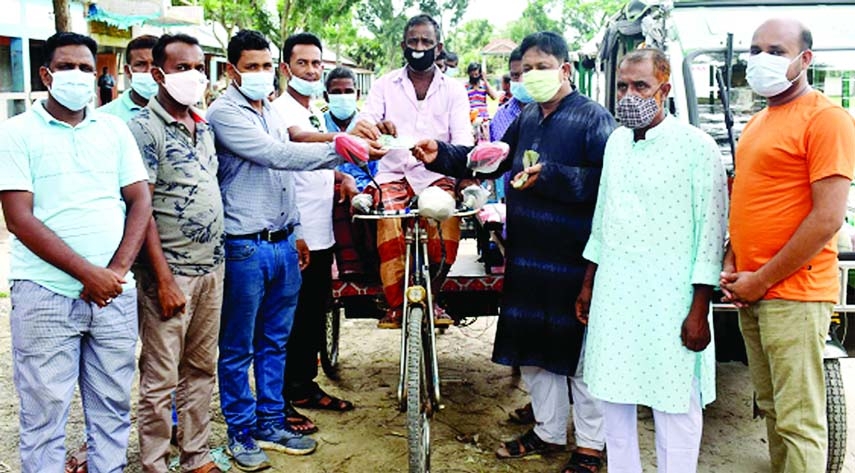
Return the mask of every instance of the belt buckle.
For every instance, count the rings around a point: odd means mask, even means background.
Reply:
[[[272,241],[272,237],[273,233],[268,229],[263,229],[261,233],[261,239],[269,243],[273,242]]]

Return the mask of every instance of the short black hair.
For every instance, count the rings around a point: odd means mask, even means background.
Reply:
[[[131,40],[127,45],[125,51],[125,58],[126,64],[130,64],[130,55],[131,51],[135,50],[144,49],[153,49],[156,44],[158,40],[158,37],[151,35],[142,35]]]
[[[45,53],[45,61],[44,66],[48,68],[52,61],[56,49],[66,46],[82,45],[87,47],[92,54],[94,60],[97,54],[97,44],[93,38],[76,33],[68,32],[58,32],[51,36],[46,40],[44,49]]]
[[[244,29],[235,34],[230,40],[227,49],[227,59],[235,68],[243,51],[270,50],[270,42],[260,32],[252,30]]]
[[[443,50],[443,51],[439,53],[436,57],[436,61],[443,60],[443,61],[446,59],[447,55],[446,51]]]
[[[567,43],[563,37],[557,33],[549,31],[543,31],[531,34],[525,37],[519,47],[519,49],[522,57],[528,49],[535,47],[547,54],[556,57],[560,63],[569,63],[569,53]]]
[[[510,83],[511,81],[511,77],[509,73],[507,73],[503,75],[502,78],[503,83]]]
[[[449,51],[445,53],[446,57],[445,56],[446,62],[458,62],[458,58],[457,54]]]
[[[344,67],[339,66],[331,70],[328,74],[325,81],[325,88],[328,90],[330,87],[332,81],[336,79],[349,79],[353,80],[354,88],[356,84],[356,78],[354,74],[351,69]]]
[[[282,50],[282,63],[289,63],[293,50],[296,45],[305,45],[316,46],[323,54],[323,49],[321,41],[318,36],[307,32],[300,32],[302,33],[297,33],[290,36],[284,42]]]
[[[172,35],[170,34],[165,34],[160,37],[152,49],[153,62],[155,66],[162,68],[165,63],[166,58],[166,54],[165,50],[167,46],[173,43],[179,42],[194,46],[200,46],[199,42],[195,37],[181,33]]]
[[[479,63],[475,62],[471,62],[468,66],[467,68],[467,72],[469,72],[481,70],[481,66]]]
[[[418,25],[431,25],[435,32],[437,43],[441,42],[441,29],[438,23],[430,16],[426,14],[419,14],[409,19],[407,22],[403,32],[403,41],[406,42],[407,34],[410,29]]]
[[[510,69],[510,63],[517,61],[521,61],[522,59],[522,52],[519,47],[516,47],[510,54],[508,62],[508,66]]]
[[[803,26],[801,32],[801,41],[802,51],[812,49],[813,42],[812,33],[808,28]]]

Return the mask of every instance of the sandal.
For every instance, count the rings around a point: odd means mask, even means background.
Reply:
[[[532,405],[533,404],[529,403],[524,406],[516,409],[512,412],[508,414],[510,421],[515,424],[522,425],[526,425],[535,423],[535,419],[533,411]]]
[[[516,439],[508,442],[503,442],[502,447],[496,450],[495,455],[500,459],[520,458],[534,454],[546,454],[561,451],[566,447],[564,445],[548,443],[540,439],[533,429],[528,431]]]
[[[308,409],[327,410],[341,412],[349,411],[354,409],[353,404],[349,401],[343,400],[329,395],[321,389],[317,389],[315,393],[304,399],[296,400],[291,401],[293,406]]]
[[[284,412],[286,422],[291,430],[303,435],[309,435],[315,433],[320,429],[306,416],[298,412],[290,403],[286,401]]]
[[[564,473],[598,473],[602,467],[603,461],[602,457],[593,455],[590,455],[574,451],[570,458],[561,471]]]
[[[65,473],[87,473],[88,469],[87,464],[87,445],[85,442],[79,449],[68,457],[65,466]]]

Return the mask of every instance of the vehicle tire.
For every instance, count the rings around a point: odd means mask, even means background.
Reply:
[[[426,408],[430,403],[429,396],[427,392],[426,371],[422,342],[422,327],[424,315],[423,307],[418,306],[410,306],[407,318],[407,347],[406,380],[407,428],[409,468],[409,473],[423,473],[428,471],[430,438],[428,412]]]
[[[328,378],[332,380],[339,380],[339,351],[340,329],[342,314],[345,309],[338,307],[332,307],[326,312],[324,320],[324,338],[321,343],[320,358],[323,371]]]
[[[828,448],[827,473],[841,473],[846,455],[847,432],[846,409],[844,386],[840,366],[839,359],[825,359],[824,366],[826,387],[827,409],[828,439]]]

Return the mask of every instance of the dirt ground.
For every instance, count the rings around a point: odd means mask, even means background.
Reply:
[[[308,457],[292,457],[271,452],[272,471],[303,473],[381,473],[406,471],[406,442],[405,417],[395,409],[399,337],[399,331],[376,330],[374,320],[345,320],[342,327],[341,350],[341,381],[332,382],[320,374],[319,382],[332,393],[353,401],[357,407],[354,411],[342,414],[306,411],[320,427],[318,452]],[[558,472],[568,454],[509,461],[496,460],[493,452],[498,443],[520,433],[525,429],[507,422],[507,412],[527,402],[522,382],[509,368],[493,364],[490,359],[496,317],[482,317],[468,327],[452,329],[438,337],[439,360],[443,382],[444,407],[432,421],[432,471],[437,472]],[[751,418],[751,389],[747,368],[740,363],[718,364],[718,400],[706,409],[699,471],[705,473],[761,473],[769,471],[764,422]],[[18,402],[12,381],[9,319],[10,299],[0,297],[0,469],[0,473],[19,471],[18,446]],[[844,377],[849,394],[848,407],[850,430],[846,472],[855,472],[855,364],[855,359],[843,361]],[[646,472],[655,471],[652,415],[640,410],[639,429]],[[66,446],[76,448],[82,441],[83,423],[79,400],[72,404]],[[225,427],[219,409],[219,400],[216,394],[211,405],[214,423],[211,445],[225,445]],[[138,472],[139,447],[134,423],[129,450],[128,472]],[[0,226],[0,277],[8,264],[6,239]]]

